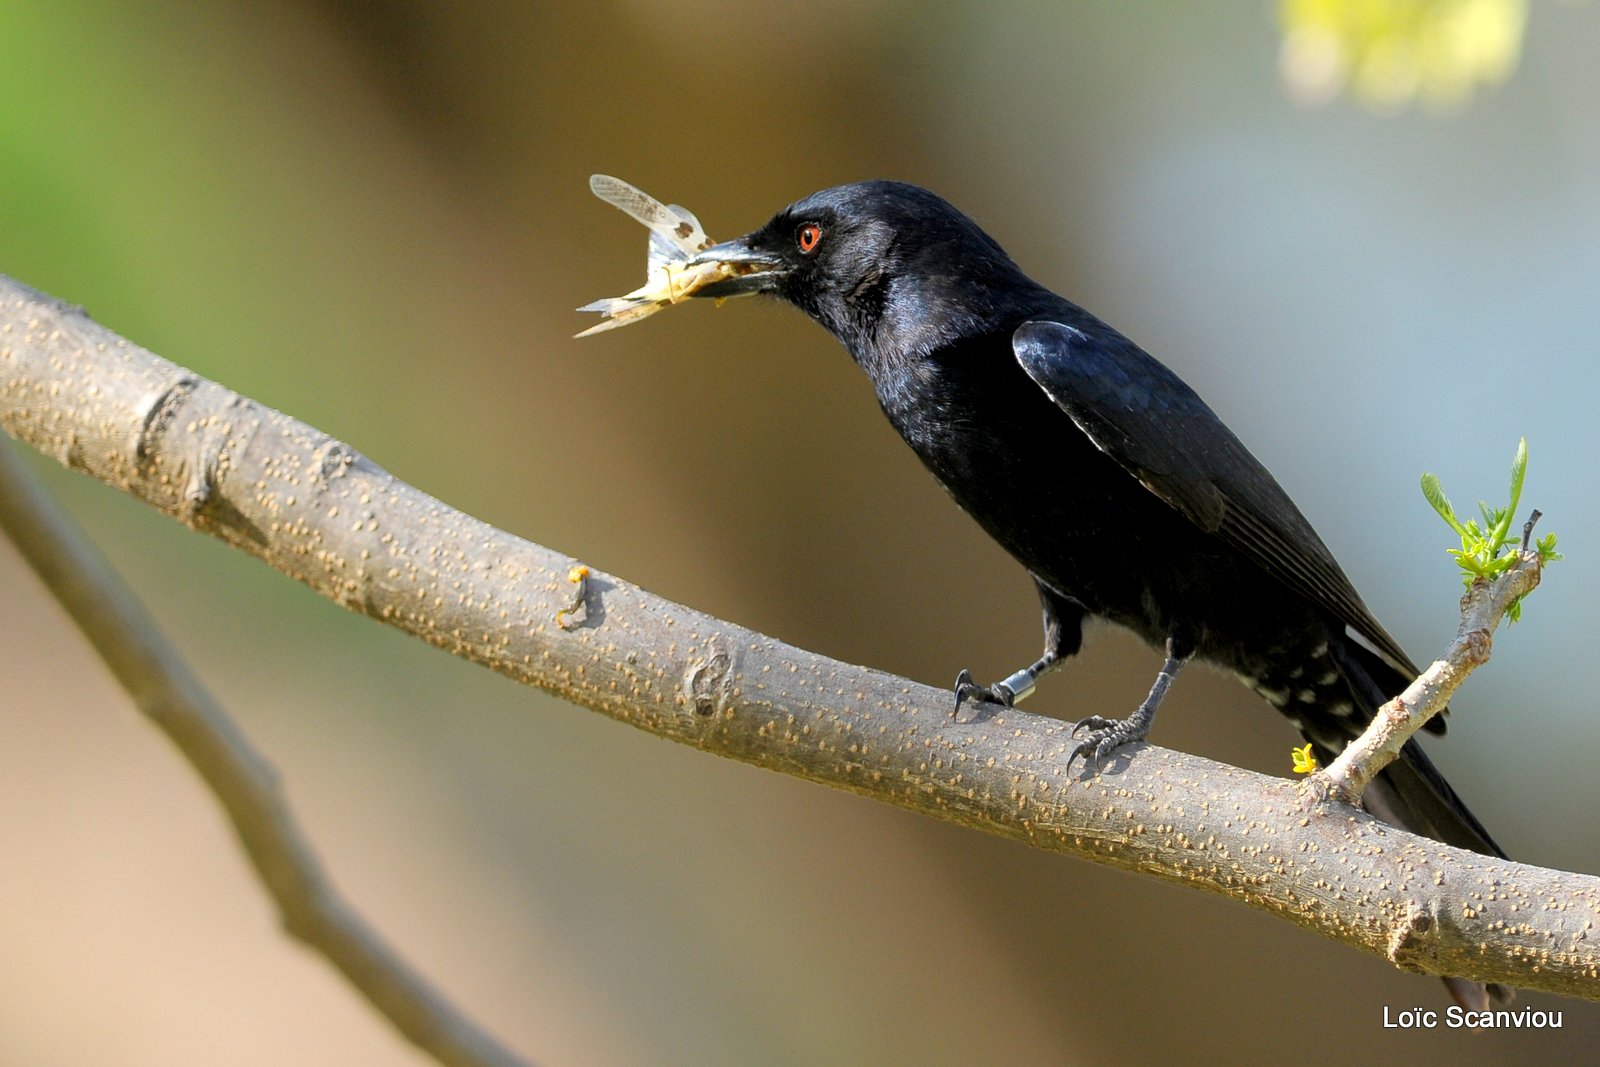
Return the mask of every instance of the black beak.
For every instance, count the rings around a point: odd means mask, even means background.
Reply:
[[[691,294],[695,297],[723,298],[773,291],[786,266],[776,255],[753,246],[748,235],[707,248],[687,261],[686,268],[720,263],[735,272],[731,277],[699,287]]]

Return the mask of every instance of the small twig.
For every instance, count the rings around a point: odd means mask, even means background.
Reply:
[[[1430,665],[1405,691],[1379,708],[1367,730],[1306,784],[1311,791],[1355,805],[1372,778],[1397,757],[1411,736],[1443,709],[1470,672],[1488,661],[1492,648],[1492,635],[1512,603],[1533,590],[1540,581],[1542,566],[1539,553],[1529,547],[1532,529],[1540,514],[1535,510],[1525,526],[1518,562],[1494,580],[1477,579],[1461,599],[1461,619],[1456,636],[1442,658]]]
[[[1525,523],[1520,548],[1521,553],[1525,554],[1529,552],[1533,530],[1538,521],[1542,516],[1542,511],[1534,509]]]
[[[270,763],[255,749],[163,636],[136,596],[76,524],[49,497],[15,455],[15,446],[0,438],[0,527],[78,626],[141,711],[170,738],[220,802],[256,871],[275,901],[286,930],[333,963],[370,1003],[410,1040],[441,1063],[458,1067],[521,1067],[527,1063],[499,1045],[414,972],[338,894],[293,819]]]

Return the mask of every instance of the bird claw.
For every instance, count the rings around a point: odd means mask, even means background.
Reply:
[[[1087,730],[1088,734],[1069,752],[1066,766],[1069,771],[1073,762],[1081,756],[1098,770],[1104,758],[1123,745],[1144,740],[1149,732],[1149,723],[1141,720],[1142,716],[1137,714],[1126,719],[1117,720],[1095,715],[1088,716],[1078,722],[1071,731],[1072,736],[1077,736],[1080,731]]]
[[[951,718],[956,717],[964,704],[970,700],[976,700],[982,703],[994,704],[1009,709],[1015,705],[1015,695],[1012,689],[1002,682],[987,686],[980,685],[975,682],[969,670],[963,668],[959,673],[954,686],[954,706]]]

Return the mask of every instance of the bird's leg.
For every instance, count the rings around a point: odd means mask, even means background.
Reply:
[[[965,702],[975,699],[980,701],[999,704],[1005,707],[1013,707],[1017,701],[1024,699],[1034,691],[1038,678],[1060,662],[1061,657],[1047,649],[1045,654],[1031,665],[1013,673],[1005,679],[988,686],[977,685],[968,669],[962,669],[958,674],[954,688],[956,714]]]
[[[1074,602],[1062,597],[1035,579],[1043,610],[1045,647],[1041,657],[1031,665],[1015,672],[1002,681],[986,686],[975,683],[969,670],[961,669],[954,686],[955,706],[953,714],[959,714],[962,704],[974,699],[1010,708],[1032,693],[1039,679],[1081,648],[1083,609]]]
[[[1098,765],[1103,758],[1122,745],[1146,739],[1150,731],[1157,711],[1171,684],[1187,661],[1192,651],[1169,637],[1166,646],[1166,659],[1145,700],[1131,716],[1121,720],[1111,719],[1096,715],[1086,717],[1073,726],[1073,735],[1088,729],[1088,735],[1074,747],[1068,757],[1067,767],[1080,755]]]

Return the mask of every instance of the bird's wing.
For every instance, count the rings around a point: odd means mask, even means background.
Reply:
[[[1170,370],[1114,331],[1090,333],[1052,320],[1023,323],[1013,336],[1013,351],[1025,371],[1095,444],[1152,492],[1199,526],[1243,553],[1278,580],[1341,620],[1396,668],[1414,677],[1416,670],[1397,643],[1372,616],[1315,531],[1271,475],[1192,389]]]

